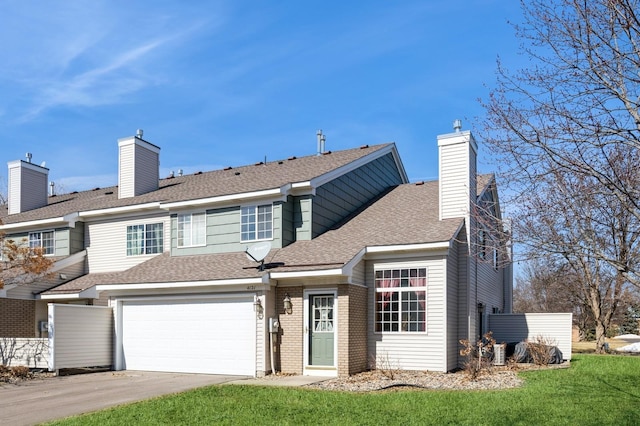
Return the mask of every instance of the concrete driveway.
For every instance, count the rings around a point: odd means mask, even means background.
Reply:
[[[0,383],[0,425],[29,425],[95,411],[114,406],[205,386],[241,380],[246,377],[235,376],[125,371],[104,372],[48,378],[26,381],[16,385]]]

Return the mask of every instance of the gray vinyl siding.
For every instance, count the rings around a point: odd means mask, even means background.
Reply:
[[[159,175],[159,155],[156,153],[140,146],[136,146],[135,159],[135,195],[145,194],[146,193],[158,189]]]
[[[48,201],[47,184],[48,186],[48,169],[29,163],[20,162],[17,166],[9,168],[9,183],[8,192],[9,208],[8,213],[11,214],[23,212],[42,207],[47,205]]]
[[[83,222],[77,222],[74,228],[68,228],[69,248],[69,254],[74,254],[84,250],[84,234],[85,226]]]
[[[282,233],[282,245],[283,247],[288,245],[295,241],[295,234],[293,221],[294,215],[294,204],[296,201],[294,197],[288,196],[286,202],[282,206]]]
[[[474,337],[469,335],[469,329],[474,330],[470,324],[471,307],[470,280],[471,269],[470,266],[470,258],[468,252],[469,248],[467,242],[467,235],[464,227],[456,239],[457,262],[458,274],[457,272],[458,282],[458,305],[456,309],[458,317],[457,323],[458,327],[458,339],[467,339]],[[450,267],[455,267],[452,263]]]
[[[367,285],[366,276],[366,261],[361,261],[356,265],[355,265],[353,269],[351,278],[353,284]]]
[[[458,265],[459,249],[460,243],[454,242],[450,250],[446,260],[446,305],[447,309],[446,316],[446,337],[447,341],[446,366],[447,371],[453,370],[459,366],[458,359],[460,346],[459,327],[458,325],[460,318],[458,310],[460,284],[459,279],[459,269]]]
[[[523,313],[521,314],[504,314],[488,315],[488,320],[489,326],[492,331],[497,343],[512,343],[527,340],[534,341],[541,338],[548,342],[558,347],[562,352],[564,359],[570,360],[572,352],[572,313]]]
[[[387,154],[319,187],[313,200],[312,213],[312,238],[318,236],[346,217],[354,212],[389,188],[402,183],[402,178],[398,171],[397,166],[391,154]]]
[[[242,251],[246,250],[247,246],[253,244],[253,242],[241,242],[241,209],[239,205],[233,207],[208,210],[206,213],[206,224],[207,228],[206,233],[206,246],[188,247],[177,247],[177,214],[171,215],[171,254],[176,256],[234,252]],[[273,239],[271,240],[273,248],[282,248],[282,218],[284,207],[284,203],[273,203]]]
[[[78,277],[86,273],[85,268],[85,262],[83,258],[81,260],[62,269],[58,270],[49,276],[44,277],[27,284],[18,286],[7,291],[8,298],[17,299],[25,299],[29,300],[34,298],[36,294],[43,292],[59,285],[67,281]],[[66,275],[66,279],[60,279],[61,274]]]
[[[368,331],[369,336],[368,343],[370,356],[380,359],[386,358],[393,368],[412,370],[447,371],[445,323],[446,319],[446,285],[445,280],[446,266],[446,257],[441,255],[410,258],[403,258],[398,266],[409,267],[412,263],[427,267],[427,293],[426,316],[427,324],[425,333],[375,333],[375,295],[374,272],[376,265],[395,263],[392,261],[379,260],[366,262],[366,275],[369,294]]]

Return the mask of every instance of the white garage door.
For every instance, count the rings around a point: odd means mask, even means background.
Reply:
[[[253,300],[245,297],[234,298],[182,299],[142,301],[123,301],[122,306],[122,359],[124,369],[135,370],[198,373],[244,375],[255,376],[256,366],[256,315],[253,311]]]

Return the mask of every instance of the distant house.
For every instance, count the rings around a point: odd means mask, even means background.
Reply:
[[[384,360],[401,369],[447,371],[460,367],[459,339],[476,339],[486,328],[488,313],[511,312],[511,269],[507,262],[496,262],[504,243],[472,215],[478,202],[491,206],[499,217],[498,196],[494,175],[476,175],[477,144],[468,130],[438,136],[439,181],[409,183],[395,143],[356,148],[208,172],[159,178],[160,148],[137,136],[119,140],[119,185],[61,195],[47,195],[48,170],[26,161],[9,162],[9,203],[0,210],[1,229],[14,239],[24,238],[55,259],[54,278],[27,286],[7,287],[0,292],[0,335],[31,337],[46,333],[47,303],[108,305],[113,311],[112,360],[113,369],[232,374],[260,376],[274,370],[289,373],[332,376],[353,374],[370,368],[373,360]]]

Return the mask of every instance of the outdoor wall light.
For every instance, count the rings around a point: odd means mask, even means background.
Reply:
[[[292,304],[290,296],[286,292],[283,302],[284,310],[286,313],[287,314],[291,314],[292,312]]]
[[[262,305],[261,301],[259,297],[256,297],[253,304],[254,308],[254,312],[255,311],[258,318],[261,319],[263,318],[264,309]]]

